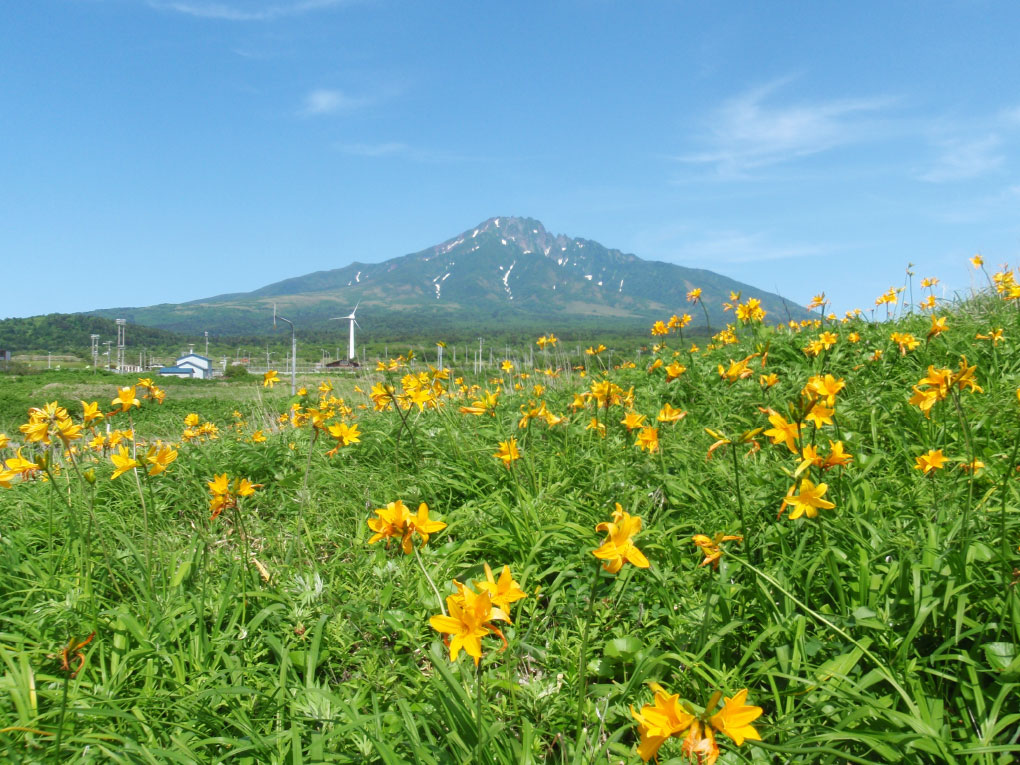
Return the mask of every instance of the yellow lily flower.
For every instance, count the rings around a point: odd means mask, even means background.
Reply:
[[[632,537],[640,531],[642,523],[640,517],[631,515],[625,511],[619,503],[615,503],[615,509],[613,513],[613,521],[599,523],[596,527],[596,532],[607,532],[609,536],[600,547],[593,552],[596,558],[604,561],[603,568],[610,573],[619,573],[625,561],[640,568],[648,568],[650,564],[641,551],[634,545]]]
[[[125,446],[120,446],[118,453],[111,454],[111,460],[116,468],[110,479],[115,479],[124,473],[134,468],[140,467],[141,463],[131,457],[130,451]]]

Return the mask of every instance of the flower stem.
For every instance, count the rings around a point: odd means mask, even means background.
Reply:
[[[593,618],[596,590],[601,569],[601,565],[596,565],[591,581],[588,606],[586,614],[578,660],[578,704],[575,734],[575,744],[580,741],[584,718],[584,705],[587,688],[587,653],[591,623]]]
[[[152,575],[152,543],[149,522],[149,517],[146,504],[142,494],[141,483],[138,477],[138,468],[132,468],[138,487],[139,495],[142,500],[144,523],[146,569],[146,573],[149,590],[151,596],[153,586]],[[155,511],[155,504],[153,498],[150,479],[147,470],[143,469],[143,473],[150,502]]]
[[[70,519],[73,525],[74,522],[72,506],[69,498],[65,498],[56,485],[56,481],[50,467],[50,455],[48,454],[44,456],[46,460],[43,466],[53,490],[61,500],[63,504],[65,504],[69,511],[72,511]]]
[[[967,448],[970,465],[969,474],[967,502],[961,524],[961,532],[962,536],[961,545],[963,552],[962,560],[964,568],[966,568],[970,536],[969,521],[973,503],[975,464],[976,458],[971,437],[969,425],[962,409],[959,392],[953,387],[952,395],[958,418]]]
[[[709,336],[711,336],[711,326],[708,312],[706,307],[703,301],[699,297],[698,301],[701,306],[705,316],[706,320],[706,330]]]
[[[731,443],[730,448],[734,469],[735,487],[738,503],[739,518],[741,527],[741,534],[744,539],[745,549],[750,550],[752,556],[754,550],[746,527],[744,502],[741,488],[739,462],[737,454],[736,444]]]
[[[999,490],[1001,500],[999,517],[1000,549],[1004,570],[1003,587],[1006,588],[1006,583],[1011,579],[1011,567],[1009,545],[1006,534],[1007,488],[1009,477],[1014,474],[1018,452],[1020,448],[1020,430],[1014,440],[1013,447],[1009,462],[1007,464]],[[1015,592],[1015,587],[1009,589]]]
[[[302,484],[302,502],[307,493],[307,487],[310,465],[314,451],[314,447],[320,431],[316,428],[313,428],[313,433],[311,442],[309,448]],[[303,503],[298,513],[303,515]]]
[[[475,762],[483,762],[482,757],[483,735],[483,705],[482,682],[482,670],[479,662],[476,666],[476,677],[477,731],[477,735],[475,757]]]
[[[419,554],[419,550],[416,546],[414,549],[415,557],[422,572],[431,587],[437,598],[438,603],[443,616],[447,616],[444,601],[437,587],[425,568]]]
[[[708,627],[711,617],[712,601],[714,594],[716,584],[719,577],[718,572],[712,572],[717,574],[710,579],[704,607],[704,614],[698,641],[698,649],[699,653],[703,650]]]
[[[65,673],[63,685],[62,698],[57,731],[55,739],[54,752],[55,756],[53,760],[57,762],[61,761],[60,754],[65,716],[67,706],[68,688],[70,678],[69,674]]]

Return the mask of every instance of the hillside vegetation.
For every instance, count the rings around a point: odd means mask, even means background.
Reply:
[[[255,382],[140,382],[119,391],[113,378],[68,374],[0,382],[7,425],[0,490],[0,758],[6,762],[493,763],[775,762],[1005,765],[1020,758],[1020,598],[1017,594],[1020,292],[1010,271],[989,279],[989,291],[960,304],[939,304],[929,279],[922,308],[908,309],[895,289],[878,299],[901,316],[885,323],[827,317],[824,295],[815,299],[816,319],[770,327],[752,300],[732,307],[729,327],[709,341],[687,337],[682,317],[653,325],[654,354],[610,364],[597,342],[578,366],[548,333],[538,338],[532,368],[516,357],[477,380],[463,369],[438,371],[406,356],[350,377],[304,379],[294,399],[269,374]]]
[[[0,348],[16,351],[29,350],[76,353],[84,357],[91,346],[90,334],[99,334],[103,340],[112,340],[116,345],[117,331],[115,320],[94,315],[55,313],[24,318],[9,318],[0,320]],[[157,348],[180,345],[181,338],[174,333],[156,328],[131,325],[127,328],[131,337],[132,348],[146,347]],[[105,351],[105,347],[101,345],[99,351]]]

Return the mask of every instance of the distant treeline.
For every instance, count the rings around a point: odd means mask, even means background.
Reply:
[[[359,311],[361,329],[355,330],[358,354],[364,346],[369,354],[382,354],[385,348],[397,354],[402,346],[432,349],[437,341],[477,347],[478,338],[482,336],[486,348],[529,346],[538,336],[552,332],[564,343],[586,346],[597,341],[619,347],[635,347],[650,340],[648,322],[623,322],[596,317],[589,320],[551,316],[508,320],[482,315],[452,325],[449,316],[415,316],[408,311],[382,315]],[[100,353],[105,352],[104,340],[116,343],[117,331],[114,320],[90,314],[48,314],[31,317],[0,320],[0,348],[16,353],[30,351],[75,354],[85,359],[91,346],[90,334],[100,334]],[[247,356],[259,356],[268,345],[274,353],[284,354],[289,350],[290,328],[283,323],[274,331],[270,320],[263,332],[231,333],[210,328],[210,356],[235,355],[230,349],[245,348]],[[157,354],[172,355],[185,351],[190,344],[203,353],[204,334],[191,332],[176,332],[128,323],[126,330],[126,347],[135,350],[142,348]],[[318,348],[339,349],[346,356],[347,328],[346,322],[335,322],[326,326],[297,327],[300,358],[317,358]],[[692,338],[704,333],[702,329],[693,327],[684,334]],[[315,353],[308,346],[316,346]]]

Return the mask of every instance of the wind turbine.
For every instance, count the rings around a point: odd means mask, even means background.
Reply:
[[[358,326],[359,330],[361,326],[357,324],[355,317],[357,308],[360,304],[360,300],[350,315],[342,317],[333,317],[329,320],[349,321],[349,335],[348,358],[349,363],[353,363],[355,359],[355,336],[354,327]]]

